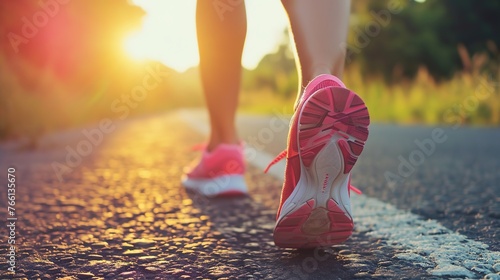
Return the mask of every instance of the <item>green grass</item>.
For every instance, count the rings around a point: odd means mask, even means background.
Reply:
[[[415,80],[411,81],[404,81],[395,85],[388,85],[379,78],[372,78],[368,79],[362,76],[356,67],[352,67],[345,71],[343,80],[348,87],[359,94],[365,101],[369,109],[372,122],[407,124],[443,124],[454,125],[458,123],[472,125],[500,125],[500,87],[494,83],[500,81],[500,77],[493,79],[483,75],[475,74],[458,73],[453,79],[439,83],[434,82],[425,69],[421,69]],[[243,112],[259,114],[272,114],[277,109],[291,114],[295,98],[285,98],[273,93],[269,90],[255,90],[253,91],[244,91],[241,98],[240,107]]]
[[[355,75],[346,75],[346,84],[363,97],[369,107],[373,121],[383,122],[406,123],[436,124],[454,124],[458,122],[467,124],[500,125],[500,101],[499,88],[495,86],[495,82],[485,76],[460,73],[450,80],[439,83],[435,83],[425,70],[421,69],[416,79],[389,86],[385,85],[380,79],[363,82],[362,78]],[[351,81],[353,76],[358,80]]]
[[[262,89],[264,90],[247,91],[243,91],[240,98],[239,112],[253,114],[272,114],[276,113],[285,114],[293,114],[293,106],[296,98],[285,98],[278,95],[274,93],[269,89]]]

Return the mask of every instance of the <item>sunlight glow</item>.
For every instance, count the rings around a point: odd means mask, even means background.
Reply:
[[[125,39],[124,43],[124,47],[127,54],[132,58],[137,60],[141,60],[146,59],[146,55],[149,50],[148,49],[147,45],[143,44],[141,39],[139,35],[139,33],[134,33]]]
[[[131,58],[141,60],[146,59],[157,60],[178,71],[184,71],[198,64],[199,60],[197,47],[195,13],[196,0],[170,1],[146,0],[133,0],[132,3],[144,9],[146,13],[141,30],[128,36],[124,41],[123,46],[125,51]],[[242,61],[243,66],[250,69],[255,68],[262,57],[276,49],[276,45],[283,38],[283,32],[287,25],[287,17],[279,1],[254,0],[256,1],[246,1],[248,25],[247,36]]]

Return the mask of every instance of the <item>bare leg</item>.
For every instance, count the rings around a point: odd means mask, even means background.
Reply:
[[[299,93],[299,97],[304,87],[316,76],[322,74],[332,74],[340,78],[344,69],[345,51],[342,47],[347,40],[348,22],[350,11],[350,0],[316,0],[312,1],[296,0],[281,0],[288,14],[296,48],[296,59],[298,63],[299,73],[299,78],[301,82]]]
[[[196,18],[197,22],[197,33],[200,61],[200,70],[202,83],[210,118],[211,131],[207,149],[211,150],[219,144],[223,143],[232,144],[239,143],[235,127],[235,118],[240,87],[241,73],[241,59],[246,33],[246,11],[244,2],[234,6],[232,10],[224,13],[224,18],[220,17],[213,5],[213,1],[199,0],[197,4]]]

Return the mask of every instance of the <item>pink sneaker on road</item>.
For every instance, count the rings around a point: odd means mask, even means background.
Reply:
[[[307,248],[327,246],[344,242],[352,233],[354,227],[350,204],[350,190],[360,192],[350,185],[350,172],[363,148],[368,136],[369,114],[364,102],[353,92],[347,89],[339,79],[331,75],[321,75],[312,80],[307,87],[293,116],[288,138],[287,150],[278,155],[268,168],[283,158],[287,158],[284,182],[274,235],[275,244],[280,247],[297,248]]]
[[[186,189],[197,192],[209,197],[226,196],[233,196],[244,195],[248,193],[244,179],[245,165],[243,153],[243,145],[220,144],[211,152],[204,150],[200,162],[185,173],[182,178],[182,183]]]

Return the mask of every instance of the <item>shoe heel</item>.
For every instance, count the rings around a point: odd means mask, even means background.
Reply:
[[[293,248],[301,248],[324,247],[341,243],[348,239],[352,234],[354,225],[352,219],[346,215],[333,199],[329,200],[326,207],[316,207],[315,199],[311,199],[294,210],[281,219],[276,226],[274,232],[274,240],[276,245],[280,247]]]
[[[365,142],[368,137],[368,126],[370,122],[368,110],[365,104],[360,97],[348,89],[336,87],[328,87],[320,90],[316,92],[307,100],[302,109],[299,120],[298,138],[299,152],[304,166],[309,167],[316,156],[330,140],[334,134],[339,134],[338,144],[344,158],[344,174],[348,174],[356,162],[364,147]]]

